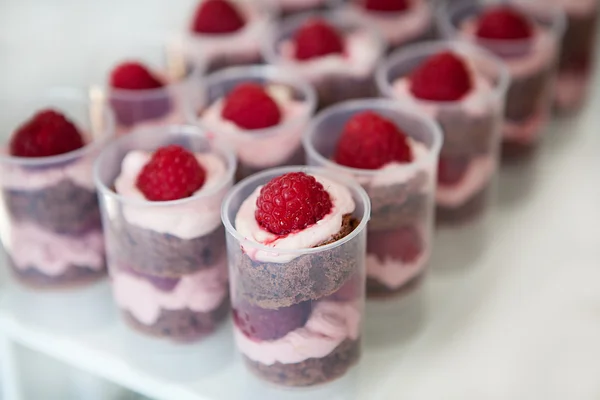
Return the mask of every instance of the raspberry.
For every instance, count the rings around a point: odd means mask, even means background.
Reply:
[[[338,144],[334,158],[337,163],[348,167],[364,169],[378,169],[391,162],[408,163],[412,161],[412,152],[405,134],[392,122],[373,112],[367,111],[353,116],[346,124]]]
[[[222,34],[235,32],[244,27],[245,21],[239,11],[229,2],[225,0],[207,0],[200,3],[195,13],[191,28],[193,32],[201,34]]]
[[[367,247],[370,249],[375,249],[379,258],[384,258],[388,256],[398,259],[405,263],[410,263],[416,260],[422,253],[424,249],[424,244],[418,230],[413,226],[405,226],[399,229],[376,235],[368,235],[367,240]]]
[[[315,178],[302,172],[291,172],[273,179],[262,188],[256,204],[257,208],[255,214],[256,221],[264,228],[275,235],[285,235],[291,232],[299,231],[317,222],[330,212],[332,204],[329,194]]]
[[[254,83],[244,83],[235,87],[227,96],[221,113],[223,118],[232,122],[244,129],[253,130],[266,128],[277,125],[281,119],[281,113],[278,105],[269,95],[262,86]]]
[[[408,5],[406,0],[367,0],[364,4],[364,8],[368,10],[374,11],[389,12],[394,12],[403,11],[407,9]]]
[[[344,48],[343,39],[334,27],[330,26],[325,20],[315,18],[308,21],[296,32],[294,40],[295,42],[295,58],[299,60],[307,60],[331,54],[343,54]]]
[[[80,148],[84,146],[83,138],[77,127],[61,113],[50,109],[46,109],[37,113],[33,117],[18,128],[10,141],[10,154],[19,157],[44,157],[53,156],[66,153]]]
[[[456,101],[460,99],[471,90],[472,86],[471,78],[468,70],[462,59],[450,52],[443,52],[429,58],[416,69],[410,76],[410,89],[413,95],[421,99],[435,101]]]
[[[140,63],[135,61],[128,61],[120,64],[114,68],[111,74],[111,86],[116,89],[133,90],[142,90],[155,89],[165,86],[157,77],[153,75],[147,67]]]
[[[149,161],[144,167],[138,176],[136,184],[138,188],[148,200],[155,201],[169,201],[189,197],[203,186],[206,176],[206,172],[192,153],[180,146],[176,145],[170,145],[157,150]]]
[[[244,302],[237,305],[233,312],[234,323],[247,337],[260,340],[275,340],[284,336],[289,332],[303,326],[307,320],[311,309],[310,302],[305,302],[274,310],[261,308]]]
[[[477,31],[476,33],[478,37],[488,39],[514,40],[531,38],[532,34],[532,28],[530,22],[521,13],[509,6],[505,5],[489,8],[480,18]]]
[[[438,183],[441,185],[451,186],[460,182],[466,174],[469,163],[469,159],[466,157],[451,157],[443,156],[439,158],[438,169]]]

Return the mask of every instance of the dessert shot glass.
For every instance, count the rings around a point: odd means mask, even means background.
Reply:
[[[183,39],[179,37],[170,37],[166,40],[154,41],[149,40],[138,44],[118,46],[112,49],[101,56],[101,62],[95,62],[92,80],[94,85],[103,86],[106,100],[114,112],[118,136],[126,134],[135,129],[185,123],[185,117],[183,103],[188,90],[195,91],[199,90],[200,79],[203,69],[198,63],[192,64],[186,55]],[[163,86],[150,89],[126,89],[111,87],[111,75],[118,66],[128,62],[139,63],[149,71]]]
[[[358,184],[323,169],[300,166],[293,166],[267,170],[249,177],[237,184],[225,199],[222,209],[222,217],[226,230],[235,341],[248,369],[262,380],[289,387],[308,387],[334,380],[342,376],[358,362],[360,355],[364,306],[366,227],[370,213],[369,197]],[[274,178],[290,172],[301,172],[329,180],[328,190],[348,190],[355,206],[353,212],[344,216],[341,230],[326,243],[309,248],[302,248],[302,244],[279,248],[263,245],[241,234],[235,225],[245,218],[255,218],[241,211],[245,200]]]
[[[192,17],[185,35],[185,52],[197,65],[203,68],[209,73],[228,67],[260,63],[263,59],[260,51],[261,41],[272,33],[273,25],[279,16],[279,9],[275,0],[255,0],[251,1],[239,0],[226,0],[238,13],[244,25],[240,28],[232,32],[212,33],[197,32],[194,27],[194,18],[199,18],[200,8],[205,0],[195,3],[196,11],[189,13]],[[222,14],[204,18],[226,18]]]
[[[544,1],[510,0],[506,1],[494,0],[487,2],[479,2],[472,0],[465,0],[442,7],[438,15],[439,30],[447,37],[474,43],[491,51],[504,61],[510,73],[511,81],[506,95],[505,116],[502,131],[503,139],[502,154],[505,159],[523,159],[532,153],[547,127],[551,113],[552,101],[560,50],[560,42],[564,32],[565,24],[564,13],[554,4]],[[498,4],[506,4],[518,10],[532,25],[532,36],[526,39],[506,40],[480,38],[476,36],[477,20],[487,8]]]
[[[554,96],[555,108],[562,113],[570,113],[578,111],[585,103],[591,78],[593,74],[598,20],[600,1],[596,0],[584,0],[580,1],[566,0],[559,0],[558,2],[566,13],[567,25],[562,43],[558,75]]]
[[[142,333],[179,342],[191,342],[206,337],[224,320],[229,309],[225,234],[220,218],[220,206],[226,192],[232,185],[236,164],[234,155],[227,147],[210,141],[198,127],[171,125],[134,132],[111,143],[100,155],[95,165],[94,174],[100,197],[106,240],[108,264],[115,301],[129,326]],[[136,187],[137,177],[152,152],[169,145],[178,145],[193,153],[207,172],[205,185],[190,197],[168,201],[149,201]]]
[[[421,278],[429,261],[433,241],[432,232],[435,208],[435,193],[438,156],[443,140],[442,131],[433,119],[411,107],[401,106],[395,101],[384,99],[367,99],[346,102],[329,108],[318,114],[302,139],[307,156],[307,164],[322,167],[334,173],[351,178],[362,186],[370,197],[372,209],[371,218],[368,225],[367,246],[367,297],[388,297],[395,296],[414,286]],[[367,111],[375,113],[393,122],[407,135],[413,156],[413,161],[405,164],[389,164],[379,169],[361,169],[348,167],[334,162],[334,155],[341,135],[347,123],[354,115]]]
[[[380,92],[385,96],[406,104],[412,105],[436,120],[440,125],[444,134],[444,142],[439,159],[436,195],[436,218],[439,223],[454,224],[472,221],[485,214],[492,197],[494,178],[498,169],[502,126],[506,92],[510,81],[509,74],[504,63],[490,52],[470,44],[453,41],[434,41],[411,46],[394,53],[381,65],[377,73],[377,80]],[[472,78],[472,88],[464,97],[456,101],[432,101],[420,99],[413,95],[409,87],[411,73],[430,57],[443,52],[450,52],[460,57],[465,63]]]
[[[385,51],[385,41],[377,29],[348,12],[338,11],[330,12],[311,12],[283,19],[275,29],[275,33],[264,39],[262,49],[265,60],[269,63],[278,66],[311,83],[317,91],[319,109],[342,101],[351,99],[372,97],[376,94],[376,90],[373,76],[376,66]],[[296,60],[293,56],[294,37],[297,32],[306,22],[316,18],[321,19],[336,29],[343,37],[345,51],[344,55],[332,54],[302,61]]]
[[[316,94],[311,85],[301,79],[273,66],[234,67],[211,74],[204,81],[202,91],[190,97],[187,105],[189,121],[197,124],[212,135],[230,145],[235,149],[238,159],[237,177],[240,179],[265,169],[285,165],[297,165],[304,164],[304,156],[301,146],[301,137],[316,109]],[[256,83],[264,87],[278,106],[281,114],[281,120],[277,125],[262,129],[245,129],[222,117],[224,100],[233,89],[243,83]]]
[[[100,93],[94,91],[88,92],[67,88],[55,88],[36,98],[21,102],[12,98],[3,103],[1,122],[7,138],[36,113],[46,109],[60,113],[76,126],[83,138],[84,146],[75,150],[58,155],[43,157],[18,157],[10,154],[7,142],[2,148],[0,158],[0,186],[2,191],[0,213],[0,236],[6,255],[8,267],[19,282],[27,286],[40,289],[57,289],[83,286],[106,277],[105,253],[99,206],[93,180],[92,165],[101,148],[114,134],[112,114],[106,109]]]

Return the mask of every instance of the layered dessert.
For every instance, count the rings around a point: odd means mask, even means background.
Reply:
[[[395,98],[414,104],[439,122],[444,133],[444,142],[439,159],[436,198],[438,222],[456,223],[468,221],[481,214],[486,206],[498,162],[498,150],[502,108],[504,99],[502,89],[496,89],[501,85],[501,71],[493,71],[494,60],[480,58],[475,62],[476,58],[442,47],[420,59],[412,69],[407,69],[397,76],[389,76],[389,94]],[[481,68],[491,72],[491,76],[484,74]]]
[[[251,192],[233,213],[236,236],[228,236],[235,339],[238,347],[251,371],[267,381],[287,386],[310,386],[330,381],[343,375],[359,358],[364,296],[364,233],[356,215],[359,208],[350,189],[332,178],[304,172],[289,172],[274,177],[263,185],[248,187]]]
[[[2,233],[2,240],[7,256],[8,264],[17,279],[26,285],[38,288],[52,288],[77,286],[98,280],[106,275],[103,234],[97,197],[92,177],[92,165],[95,155],[93,139],[61,112],[53,109],[45,109],[40,111],[16,129],[5,152],[1,165],[2,207],[7,230]]]
[[[197,7],[190,24],[188,42],[189,55],[209,72],[235,65],[246,65],[255,64],[261,61],[260,46],[261,38],[267,33],[271,23],[271,16],[273,12],[268,6],[259,1],[202,0]]]
[[[500,5],[489,5],[480,10],[479,14],[465,19],[459,23],[460,35],[487,48],[502,58],[506,64],[511,74],[511,83],[507,94],[505,110],[505,121],[503,129],[503,152],[506,157],[522,156],[531,152],[547,125],[550,115],[551,98],[554,83],[559,51],[557,31],[551,22],[545,23],[536,18],[535,10],[528,10],[509,3]]]
[[[566,112],[575,111],[583,104],[587,93],[587,89],[593,70],[593,64],[595,49],[599,2],[598,0],[561,0],[560,3],[567,16],[567,25],[562,43],[558,76],[554,94],[554,100],[557,110]]]
[[[120,171],[114,182],[114,192],[119,195],[122,203],[114,203],[111,196],[104,199],[110,272],[115,299],[129,324],[137,330],[150,335],[182,342],[197,340],[212,332],[224,318],[229,307],[226,252],[224,232],[220,219],[220,203],[224,192],[232,182],[226,161],[219,154],[209,151],[194,153],[177,144],[159,147],[156,151],[131,150],[126,153],[120,166]]]
[[[429,0],[347,0],[347,8],[373,26],[376,26],[381,32],[387,43],[390,52],[404,45],[417,42],[433,36],[433,11],[431,6]]]
[[[344,105],[332,108],[319,115],[312,132],[308,132],[304,143],[311,164],[324,166],[338,173],[348,175],[363,186],[371,200],[372,212],[368,226],[367,245],[367,296],[372,297],[385,297],[396,296],[415,286],[422,275],[428,262],[432,244],[431,229],[434,208],[433,199],[435,191],[435,168],[437,160],[437,152],[433,143],[441,140],[440,132],[427,131],[424,122],[405,117],[400,111],[396,102],[371,99],[359,102],[351,110]],[[407,134],[403,126],[412,134]]]
[[[181,104],[183,97],[183,75],[187,73],[183,67],[174,78],[171,73],[154,71],[142,62],[134,60],[122,62],[111,71],[108,93],[109,102],[115,115],[117,130],[117,135],[122,135],[130,132],[134,129],[139,129],[163,125],[182,123],[184,119],[183,108]]]
[[[324,11],[328,9],[328,0],[277,0],[276,2],[280,11],[282,17],[287,17],[293,15],[307,12]]]
[[[372,97],[376,93],[373,76],[376,65],[384,49],[383,41],[376,32],[365,23],[356,21],[348,21],[311,17],[298,24],[295,19],[281,23],[279,36],[271,45],[266,55],[270,62],[281,66],[312,83],[317,91],[319,100],[319,107],[324,108],[332,104],[349,99]]]
[[[208,100],[209,104],[200,113],[200,123],[208,130],[234,147],[238,157],[238,178],[241,179],[254,173],[275,166],[304,164],[304,159],[300,144],[302,132],[306,127],[314,109],[314,94],[308,85],[295,87],[281,82],[260,83],[249,80],[235,85],[224,96]],[[222,94],[224,90],[214,90]]]

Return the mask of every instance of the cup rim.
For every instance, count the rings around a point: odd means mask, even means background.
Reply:
[[[392,66],[404,61],[433,54],[443,50],[451,50],[468,54],[475,54],[479,55],[493,63],[498,71],[498,81],[491,92],[492,98],[501,99],[505,96],[511,81],[510,73],[505,62],[500,58],[488,50],[479,46],[469,43],[456,40],[435,40],[433,41],[428,41],[404,47],[393,52],[378,68],[375,74],[376,83],[381,93],[387,97],[400,100],[395,94],[392,84],[388,80],[387,75]],[[414,101],[418,104],[433,105],[437,107],[450,107],[460,103],[463,100],[453,101],[438,101],[415,98]]]
[[[274,253],[299,256],[302,255],[319,253],[336,248],[348,242],[357,236],[365,229],[370,218],[371,208],[370,198],[366,192],[356,181],[335,173],[324,168],[298,165],[293,166],[287,166],[268,169],[252,175],[237,183],[233,188],[229,190],[222,203],[221,210],[221,218],[226,231],[234,237],[239,243],[257,250],[269,253]],[[304,172],[319,175],[333,180],[346,186],[362,201],[364,209],[359,224],[352,232],[341,239],[327,245],[305,249],[297,249],[277,248],[266,246],[243,237],[234,226],[228,215],[228,210],[234,197],[244,188],[248,187],[267,176],[279,176],[290,172]]]
[[[442,4],[437,10],[435,17],[438,26],[443,35],[451,37],[456,37],[459,30],[451,20],[456,13],[463,11],[473,6],[479,6],[484,7],[497,4],[514,4],[529,15],[533,14],[531,10],[541,5],[523,0],[511,0],[505,1],[495,0],[491,3],[477,3],[472,0],[464,0],[454,4]],[[565,14],[559,6],[550,2],[544,2],[543,7],[551,18],[552,22],[550,29],[557,38],[561,38],[566,29],[567,22]],[[501,46],[505,48],[521,48],[531,42],[531,38],[517,40],[511,39],[512,40],[476,38],[477,42],[484,46],[495,47]]]
[[[354,26],[359,27],[365,31],[376,41],[378,53],[380,57],[384,54],[387,44],[381,32],[375,27],[367,23],[350,11],[342,9],[331,9],[318,11],[308,11],[292,15],[282,19],[275,25],[273,33],[270,37],[265,37],[261,44],[261,52],[265,60],[270,64],[278,65],[283,64],[291,64],[289,60],[281,56],[276,45],[283,33],[288,31],[295,32],[303,23],[312,18],[317,17],[321,18],[333,25],[337,27],[345,27]]]
[[[373,98],[369,99],[361,99],[343,102],[329,107],[317,114],[305,132],[302,138],[304,149],[308,156],[317,159],[323,166],[356,176],[373,177],[381,174],[383,170],[379,169],[375,170],[356,168],[341,165],[323,156],[314,146],[312,142],[316,132],[316,127],[326,119],[338,112],[352,108],[366,110],[371,110],[384,109],[399,114],[410,114],[414,117],[432,133],[433,137],[431,148],[429,150],[427,156],[417,162],[413,162],[397,167],[405,171],[416,171],[433,162],[438,158],[443,144],[443,133],[441,127],[437,121],[415,107],[407,104],[402,104],[394,100],[383,98]]]
[[[303,121],[309,119],[314,114],[317,104],[317,95],[315,89],[305,80],[290,73],[279,67],[272,65],[260,65],[230,67],[207,75],[202,81],[203,90],[206,91],[210,87],[235,78],[246,77],[252,79],[262,78],[266,80],[278,80],[300,91],[306,99],[305,102],[308,106],[306,112],[288,121],[267,128],[252,130],[232,130],[227,132],[228,135],[246,138],[251,137],[258,137],[263,138],[275,135],[284,130],[299,124]],[[199,126],[208,131],[215,131],[215,129],[205,122],[201,116],[196,114],[196,110],[191,107],[192,105],[188,103],[186,107],[187,119]],[[219,131],[214,133],[218,136],[222,135]]]
[[[115,122],[114,115],[111,109],[99,101],[99,103],[103,104],[102,117],[104,124],[99,137],[91,141],[80,148],[69,152],[57,155],[44,157],[24,157],[14,156],[7,154],[0,154],[0,163],[18,165],[24,167],[38,167],[49,166],[55,164],[61,164],[86,155],[101,147],[115,135]],[[92,87],[87,90],[71,87],[64,87],[60,86],[47,89],[35,98],[56,99],[61,99],[74,101],[91,105],[90,98],[95,97],[100,100],[103,93]],[[56,109],[58,108],[48,104],[47,108]],[[17,127],[15,127],[11,133],[12,135]],[[34,113],[40,110],[33,110]],[[81,127],[77,128],[82,131]],[[28,102],[32,101],[30,98]]]
[[[164,126],[143,128],[130,133],[119,138],[107,145],[96,159],[93,168],[93,175],[95,186],[99,193],[115,200],[122,204],[133,205],[141,207],[167,207],[180,205],[200,199],[209,197],[217,193],[222,190],[233,181],[234,175],[237,168],[237,161],[234,153],[225,143],[210,139],[206,133],[199,127],[191,125],[180,125],[174,124]],[[100,177],[102,164],[105,153],[117,147],[127,140],[131,140],[132,135],[146,137],[150,135],[159,136],[178,135],[193,136],[201,138],[211,145],[211,150],[216,150],[224,157],[227,164],[227,173],[225,178],[220,183],[209,190],[199,192],[189,197],[181,199],[166,201],[152,201],[144,199],[134,199],[122,195],[113,190],[104,183]]]

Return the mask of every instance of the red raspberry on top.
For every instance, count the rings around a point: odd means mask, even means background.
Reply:
[[[33,117],[18,128],[12,137],[9,146],[11,155],[19,157],[45,157],[63,154],[80,148],[84,146],[84,141],[82,136],[77,127],[61,113],[50,109],[46,109],[37,113]]]
[[[485,11],[479,20],[478,27],[476,33],[478,37],[488,39],[513,40],[526,39],[532,37],[532,27],[530,22],[522,13],[507,5],[499,5],[501,6],[492,7]]]
[[[155,201],[167,201],[185,198],[190,196],[204,185],[206,177],[206,171],[197,160],[194,154],[180,146],[176,145],[171,145],[158,149],[144,167],[138,176],[136,185],[148,200]]]
[[[296,33],[294,38],[295,46],[295,58],[299,60],[307,60],[324,56],[331,54],[342,54],[344,50],[343,38],[337,30],[322,19],[318,18],[313,18],[306,22]]]
[[[225,0],[207,0],[200,3],[196,11],[192,22],[191,29],[193,32],[201,34],[220,34],[231,33],[239,30],[244,27],[246,22],[241,14],[233,4]]]
[[[144,90],[160,88],[164,86],[163,82],[158,78],[145,66],[141,63],[136,61],[129,61],[120,64],[114,68],[111,74],[110,80],[112,88],[128,90]]]
[[[265,90],[261,85],[254,83],[244,83],[235,87],[228,95],[225,99],[223,108],[221,114],[223,118],[232,122],[241,128],[251,130],[268,128],[277,125],[281,119],[281,113],[278,105]]]
[[[412,151],[405,133],[400,130],[393,122],[371,111],[367,111],[355,115],[347,122],[337,146],[334,160],[339,164],[353,168],[366,169],[378,169],[391,162],[409,163],[413,160]]]
[[[262,188],[256,203],[257,207],[255,214],[256,221],[265,229],[274,234],[283,236],[296,231],[300,231],[316,223],[331,211],[332,203],[329,194],[319,182],[314,177],[302,172],[291,172],[273,179]]]
[[[393,12],[404,11],[408,9],[408,5],[407,0],[367,0],[364,4],[364,8],[368,10],[374,11],[389,12]]]
[[[451,52],[446,51],[432,56],[419,66],[410,76],[410,89],[413,95],[421,99],[433,101],[458,101],[472,89],[472,79],[466,65],[462,59]]]
[[[450,186],[458,184],[464,177],[467,171],[469,163],[469,159],[466,157],[453,157],[441,156],[438,163],[438,184],[445,186]]]

